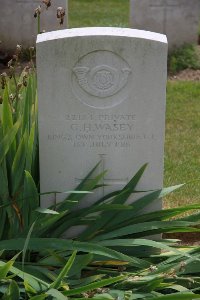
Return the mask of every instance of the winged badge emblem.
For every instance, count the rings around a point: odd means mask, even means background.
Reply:
[[[73,67],[73,71],[77,79],[79,86],[87,93],[93,96],[102,98],[106,98],[112,96],[117,93],[127,84],[128,78],[131,72],[130,68],[122,68],[121,70],[107,65],[99,65],[101,66],[96,66],[92,68],[81,66]]]

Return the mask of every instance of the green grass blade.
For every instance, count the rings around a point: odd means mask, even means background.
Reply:
[[[104,171],[103,173],[99,174],[99,175],[92,179],[88,179],[87,182],[85,182],[82,188],[84,189],[79,191],[84,191],[84,193],[75,193],[69,194],[71,195],[67,197],[67,200],[74,201],[77,201],[79,204],[83,198],[90,192],[91,192],[99,181],[104,177],[105,173]],[[66,210],[65,202],[66,201],[62,202],[61,203],[59,206],[58,211]],[[75,202],[74,202],[74,206],[76,205]],[[86,191],[88,192],[85,192]]]
[[[28,244],[30,240],[31,234],[32,234],[35,223],[33,223],[30,229],[26,238],[24,246],[22,252],[22,269],[24,269],[25,258],[26,256],[28,245]]]
[[[31,121],[30,118],[30,114],[32,106],[32,92],[31,79],[29,76],[28,80],[28,84],[27,87],[25,91],[24,100],[25,100],[24,103],[23,115],[22,126],[22,135],[27,131],[29,135],[31,124],[30,126]]]
[[[150,221],[157,221],[166,220],[168,219],[179,215],[192,210],[200,209],[200,205],[199,204],[196,204],[192,205],[188,205],[188,206],[162,210],[148,213],[142,215],[134,216],[134,220],[128,220],[128,222],[126,222],[126,225],[129,225],[129,223],[140,223]],[[192,214],[191,217],[192,218],[180,218],[177,220],[183,221],[198,222],[200,219],[200,217],[197,216],[195,220],[195,216],[197,215]]]
[[[70,278],[70,277],[76,275],[81,277],[82,271],[87,265],[88,267],[88,264],[92,262],[93,258],[94,255],[92,253],[88,253],[88,254],[81,255],[77,255],[73,266],[69,272],[69,280]]]
[[[10,272],[10,270],[14,263],[16,259],[19,255],[18,253],[17,255],[16,255],[10,260],[2,265],[2,262],[0,265],[0,280],[2,280],[6,278],[8,273]]]
[[[9,129],[3,138],[0,143],[0,164],[1,164],[9,150],[12,144],[19,129],[20,123],[20,121],[19,121],[15,123],[14,126]]]
[[[10,131],[13,126],[13,121],[12,110],[11,106],[9,102],[9,94],[8,85],[6,85],[3,96],[2,113],[2,125],[4,137]],[[13,141],[9,148],[10,148],[7,156],[7,160],[9,167],[10,168],[11,168],[12,162],[14,161],[12,161],[16,151],[16,142],[14,138]]]
[[[165,295],[158,297],[151,298],[151,300],[187,300],[200,299],[200,294],[186,293],[176,293],[169,295]]]
[[[70,296],[79,294],[89,291],[99,288],[100,288],[111,285],[112,284],[120,281],[124,279],[126,277],[124,276],[117,276],[117,277],[106,279],[104,279],[98,282],[92,283],[82,287],[71,290],[62,293],[65,294],[63,295]]]
[[[32,170],[33,152],[34,143],[35,131],[35,124],[34,122],[31,128],[30,135],[28,138],[28,146],[26,154],[26,166],[25,168],[30,174]]]
[[[64,267],[56,279],[51,285],[50,288],[54,289],[58,289],[59,288],[61,283],[64,278],[65,277],[66,277],[72,267],[73,264],[77,253],[77,251],[74,251]]]
[[[43,208],[39,207],[36,209],[36,212],[38,212],[42,214],[46,214],[59,215],[59,213],[57,211]]]
[[[135,216],[137,216],[138,212],[142,211],[143,210],[149,205],[153,203],[155,201],[161,198],[178,189],[182,187],[184,185],[180,184],[182,185],[171,186],[173,187],[163,188],[164,189],[154,191],[140,198],[133,203],[131,204],[133,211],[134,209],[134,218],[133,216],[132,212],[121,213],[114,218],[110,220],[109,225],[109,230],[120,227],[124,226],[123,225],[128,223],[128,220],[133,221]]]
[[[0,192],[0,204],[3,203],[9,199],[9,189],[8,182],[7,171],[5,159],[0,165],[0,181],[1,185]]]
[[[22,212],[24,224],[24,228],[27,229],[31,223],[35,221],[33,218],[35,213],[35,210],[38,208],[39,204],[39,200],[37,188],[33,179],[31,175],[28,171],[25,171],[24,183],[23,198]]]
[[[53,300],[66,300],[69,298],[65,296],[62,294],[62,293],[55,289],[53,289],[51,288],[50,290],[46,292],[46,295],[50,295],[51,296]]]
[[[11,173],[12,191],[12,195],[14,196],[17,191],[18,193],[19,185],[20,187],[23,181],[23,177],[24,173],[26,156],[27,146],[27,133],[25,132],[21,140],[16,153],[14,157],[14,160],[12,166]]]
[[[31,297],[30,300],[43,300],[47,298],[49,296],[46,294],[41,294],[43,295],[39,295]]]
[[[116,238],[122,236],[127,236],[133,234],[143,233],[144,235],[143,236],[148,233],[152,232],[152,234],[159,233],[163,231],[164,229],[171,230],[178,228],[178,229],[182,227],[188,227],[193,225],[195,224],[191,222],[173,221],[174,222],[168,221],[151,221],[153,222],[148,222],[140,223],[123,227],[108,233],[100,235],[93,239],[93,243],[95,241],[101,241],[103,240]]]
[[[198,222],[200,219],[200,213],[195,213],[197,214],[193,214],[182,218],[179,220],[193,222]],[[198,206],[199,205],[194,205],[194,207],[193,205],[194,209],[200,209]]]
[[[101,256],[108,257],[122,261],[126,261],[134,264],[134,266],[139,268],[143,267],[145,268],[150,266],[150,263],[144,260],[128,256],[117,251],[101,246],[96,243],[89,243],[79,242],[71,240],[66,240],[50,238],[31,238],[27,247],[28,250],[37,251],[43,251],[43,249],[61,250],[75,250],[83,252],[96,254]],[[23,250],[25,239],[21,238],[22,239],[16,239],[10,240],[0,241],[0,249],[11,250]]]
[[[76,188],[75,190],[80,191],[87,191],[85,190],[89,191],[94,188],[92,184],[92,188],[88,189],[84,187],[87,186],[88,186],[88,182],[92,182],[91,178],[94,174],[101,162],[98,162],[95,166],[86,176],[80,183]],[[69,195],[68,199],[73,200],[79,200],[79,198],[77,199],[76,195],[72,195],[74,194],[70,195]]]
[[[8,288],[8,289],[2,299],[13,300],[19,300],[20,298],[20,292],[18,284],[13,280],[12,280]]]
[[[47,214],[41,214],[39,211],[39,214],[37,214],[38,222],[37,223],[34,230],[34,236],[39,237],[44,237],[51,236],[51,233],[59,221],[63,219],[61,218],[69,213],[64,211],[59,213],[49,215]],[[36,213],[37,213],[37,209],[36,208]]]
[[[7,84],[4,90],[3,98],[2,111],[2,117],[3,131],[5,135],[13,125],[12,109],[11,108],[9,101],[9,95],[8,86]]]
[[[90,239],[110,223],[110,221],[114,218],[118,219],[119,214],[115,212],[114,213],[110,212],[103,212],[101,218],[99,221],[95,222],[94,226],[89,227],[81,234],[80,239],[83,240],[88,240]],[[112,201],[115,204],[123,204],[130,196],[134,191],[134,190],[142,176],[147,166],[145,163],[133,177],[126,186],[122,189],[120,193],[115,196]]]
[[[12,266],[9,270],[12,274],[14,274],[23,280],[28,282],[30,286],[31,286],[38,292],[46,291],[49,286],[49,284],[44,281],[29,274],[20,270],[21,269]],[[3,267],[7,264],[4,262],[0,261],[0,267]]]
[[[115,239],[113,240],[105,240],[98,242],[100,246],[101,245],[107,247],[117,247],[121,246],[125,247],[142,246],[146,246],[155,248],[167,251],[170,251],[175,253],[179,255],[184,255],[182,252],[173,247],[171,247],[161,242],[154,241],[145,239]]]

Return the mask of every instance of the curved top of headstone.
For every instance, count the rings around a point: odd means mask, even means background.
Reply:
[[[127,28],[105,27],[87,27],[85,28],[78,28],[68,29],[50,32],[45,33],[37,35],[37,43],[54,40],[69,38],[77,37],[90,36],[116,36],[143,39],[155,41],[163,43],[167,43],[167,39],[166,35],[161,34],[153,32],[134,29]]]

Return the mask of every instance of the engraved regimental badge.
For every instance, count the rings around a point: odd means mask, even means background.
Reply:
[[[129,95],[129,90],[128,86],[131,70],[129,66],[125,60],[118,55],[110,51],[101,50],[90,53],[81,58],[74,67],[72,71],[72,81],[73,91],[76,97],[83,103],[91,107],[100,108],[102,109],[112,107],[117,105],[124,101]]]

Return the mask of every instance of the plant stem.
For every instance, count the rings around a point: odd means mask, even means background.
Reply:
[[[39,12],[37,18],[38,24],[37,24],[38,26],[37,31],[38,29],[38,34],[42,33],[41,32],[40,27],[40,14]]]

